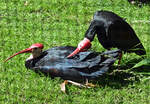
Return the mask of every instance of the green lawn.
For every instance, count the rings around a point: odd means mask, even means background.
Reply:
[[[2,0],[0,3],[0,104],[150,104],[150,66],[149,62],[144,66],[138,68],[132,69],[135,64],[142,60],[142,58],[134,54],[124,54],[122,62],[120,71],[115,71],[102,77],[97,83],[96,81],[97,87],[89,89],[81,88],[71,85],[67,85],[67,94],[62,93],[60,90],[60,84],[64,81],[58,78],[54,79],[47,77],[41,76],[25,68],[24,63],[25,59],[30,55],[24,54],[20,55],[5,63],[2,61],[9,56],[16,52],[28,47],[34,43],[43,43],[46,49],[56,46],[61,46],[68,45],[77,46],[78,42],[84,38],[84,34],[88,27],[93,15],[95,11],[100,10],[107,10],[112,11],[124,18],[126,18],[126,20],[133,28],[137,34],[144,46],[147,52],[146,58],[150,58],[150,5],[144,5],[141,9],[137,6],[129,4],[126,0],[26,0]],[[96,37],[92,45],[92,50],[99,51],[104,51],[104,49],[99,43]]]

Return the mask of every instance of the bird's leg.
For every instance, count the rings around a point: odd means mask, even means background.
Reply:
[[[68,84],[68,80],[66,80],[59,86],[61,87],[61,91],[65,93],[66,93],[66,86],[64,85]]]
[[[86,81],[85,85],[88,89],[89,88],[97,86],[93,84],[88,82],[88,79],[86,77]]]
[[[91,83],[88,83],[88,79],[86,77],[86,83],[84,84],[79,83],[71,81],[72,80],[68,80],[68,83],[70,83],[79,87],[89,88],[94,87],[95,87],[95,85]]]
[[[88,79],[86,79],[86,84],[83,84],[69,80],[66,80],[60,85],[61,89],[62,92],[66,93],[66,86],[65,85],[69,83],[70,83],[76,86],[81,87],[88,88],[95,87],[95,85],[91,83],[88,83]]]
[[[70,83],[79,87],[82,87],[87,88],[86,85],[79,83],[69,80],[65,80],[60,86],[61,87],[61,91],[65,93],[66,93],[66,86],[65,85],[69,83]],[[89,87],[88,86],[88,88],[89,88]]]
[[[86,84],[88,84],[88,82],[89,82],[87,78],[86,79]]]
[[[79,87],[87,87],[83,84],[79,83],[69,80],[68,79],[68,83],[70,83]]]
[[[118,65],[118,69],[119,71],[120,67],[122,56],[123,55],[122,50],[119,54],[119,58]]]

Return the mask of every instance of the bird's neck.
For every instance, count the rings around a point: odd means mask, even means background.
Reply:
[[[26,60],[26,61],[34,59],[32,53]]]
[[[37,54],[38,53],[34,54],[36,53],[33,53],[26,59],[26,61],[34,59],[40,56],[41,56],[42,50],[41,52]]]

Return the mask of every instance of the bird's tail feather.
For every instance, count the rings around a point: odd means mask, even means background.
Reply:
[[[130,52],[134,52],[138,55],[145,55],[146,53],[146,51],[144,47],[141,43],[140,43],[136,45],[129,50],[129,52],[132,51]]]
[[[109,70],[111,65],[114,64],[114,63],[117,58],[111,58],[111,57],[107,59],[99,65],[100,67],[98,71],[88,74],[86,73],[82,73],[81,71],[81,75],[86,78],[90,79],[94,79],[97,78],[105,73]]]

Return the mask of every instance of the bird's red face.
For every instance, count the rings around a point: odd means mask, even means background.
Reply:
[[[80,52],[81,52],[85,51],[91,47],[91,43],[89,39],[85,38],[83,38],[85,39],[81,41],[78,45],[78,46],[75,51],[74,51],[69,55],[67,56],[68,58],[73,56]]]
[[[34,44],[33,44],[28,48],[16,53],[13,55],[9,57],[5,60],[5,62],[17,55],[19,54],[26,53],[33,53],[31,54],[35,55],[39,52],[40,52],[39,50],[43,51],[42,50],[44,47],[44,45],[40,43],[36,43]],[[39,53],[39,54],[40,54],[41,53]]]

